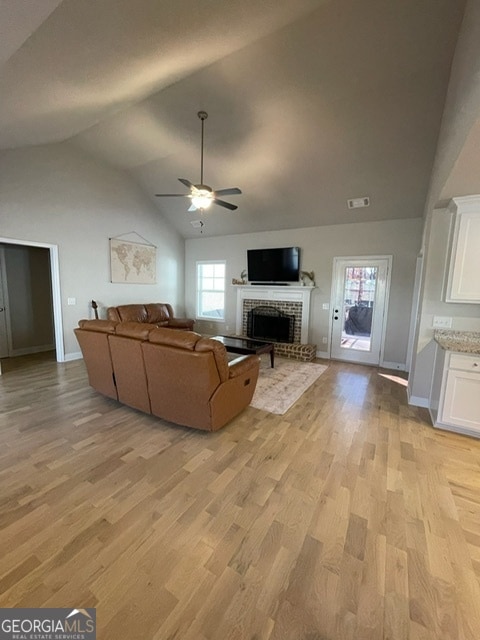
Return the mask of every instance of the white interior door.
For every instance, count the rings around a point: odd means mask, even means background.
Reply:
[[[381,360],[385,329],[385,315],[388,298],[391,256],[376,257],[344,258],[334,258],[334,265],[332,291],[332,309],[331,358],[367,364],[378,365]]]

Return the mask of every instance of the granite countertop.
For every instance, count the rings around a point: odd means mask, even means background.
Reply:
[[[445,330],[434,330],[434,339],[444,350],[476,354],[480,354],[480,332]]]

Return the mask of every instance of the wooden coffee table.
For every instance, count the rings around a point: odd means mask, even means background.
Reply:
[[[213,339],[217,340],[223,344],[228,352],[230,352],[244,355],[253,354],[258,355],[266,353],[270,353],[271,368],[274,368],[274,343],[255,340],[247,338],[243,338],[228,336],[214,336]]]

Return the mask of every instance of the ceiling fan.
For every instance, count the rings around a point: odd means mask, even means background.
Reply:
[[[233,211],[237,209],[237,206],[218,198],[218,196],[233,195],[238,195],[243,192],[237,187],[214,190],[209,186],[203,183],[204,134],[204,122],[208,116],[207,112],[203,111],[199,111],[197,115],[201,121],[201,153],[200,184],[194,184],[187,179],[183,178],[177,178],[180,182],[190,189],[190,193],[186,194],[154,194],[158,197],[186,197],[191,199],[191,205],[187,211],[206,210],[213,203]]]

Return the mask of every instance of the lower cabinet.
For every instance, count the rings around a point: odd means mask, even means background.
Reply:
[[[437,346],[437,355],[430,402],[430,410],[434,426],[445,429],[449,429],[480,438],[480,355],[469,354],[445,351]]]

